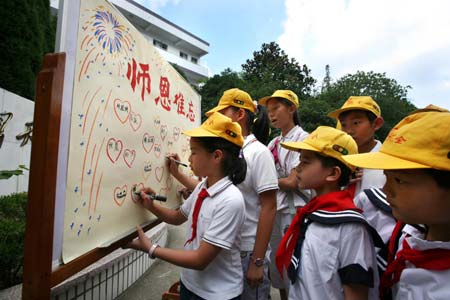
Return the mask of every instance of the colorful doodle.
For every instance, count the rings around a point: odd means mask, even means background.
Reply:
[[[73,21],[79,25],[76,53],[71,113],[70,143],[67,176],[66,202],[63,251],[63,260],[68,261],[89,250],[114,239],[117,235],[128,231],[138,223],[143,223],[154,217],[142,210],[133,197],[133,191],[148,185],[169,198],[165,205],[174,207],[177,203],[173,188],[175,181],[168,173],[162,153],[175,152],[186,156],[188,139],[180,138],[182,130],[198,126],[199,120],[194,117],[200,110],[200,98],[195,92],[139,33],[109,2],[102,0],[81,1],[79,20]],[[159,103],[154,101],[159,96]]]

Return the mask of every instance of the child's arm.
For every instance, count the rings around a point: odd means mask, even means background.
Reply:
[[[186,250],[165,248],[157,247],[153,252],[153,258],[159,258],[170,263],[186,268],[198,270],[204,270],[218,254],[222,248],[210,244],[202,240],[198,249],[194,250]],[[138,238],[129,243],[126,247],[147,252],[152,248],[153,244],[143,231],[140,226],[137,226]]]
[[[258,223],[254,247],[251,255],[255,258],[260,258],[264,259],[265,255],[272,231],[272,227],[275,219],[276,211],[276,190],[270,190],[260,193],[259,197],[261,205],[261,210]],[[254,288],[258,286],[262,280],[264,275],[264,268],[257,266],[251,261],[246,276],[246,278],[251,288]]]
[[[342,224],[341,235],[341,241],[339,249],[338,260],[340,264],[338,272],[341,280],[344,292],[344,299],[368,299],[369,287],[374,286],[374,272],[377,272],[377,267],[374,263],[376,254],[372,239],[368,231],[364,225],[355,223]]]
[[[176,178],[181,184],[185,186],[188,190],[193,191],[196,186],[199,182],[199,181],[179,171],[179,164],[176,163],[175,160],[179,161],[180,159],[178,155],[179,154],[171,154],[171,155],[167,157],[167,164],[170,174]]]
[[[298,182],[296,176],[297,173],[295,169],[292,169],[290,174],[289,175],[289,176],[282,178],[279,179],[278,182],[280,190],[289,191],[298,189]]]
[[[163,207],[159,205],[155,205],[154,200],[148,196],[154,194],[154,191],[150,188],[145,188],[141,190],[140,196],[138,200],[140,204],[151,212],[157,217],[168,224],[177,225],[183,224],[187,219],[181,212],[179,209],[171,209]]]
[[[357,284],[349,284],[347,285],[343,285],[344,295],[344,299],[347,300],[361,300],[368,299],[368,287],[366,286],[361,285]]]

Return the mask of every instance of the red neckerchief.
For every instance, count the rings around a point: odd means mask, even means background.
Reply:
[[[204,188],[199,192],[198,197],[195,203],[194,209],[192,217],[192,227],[191,225],[192,231],[191,238],[186,241],[184,245],[185,246],[190,243],[196,238],[197,228],[197,223],[200,210],[204,199],[209,196],[208,192],[207,192],[206,188]]]
[[[389,298],[389,289],[400,280],[401,273],[406,268],[406,260],[418,268],[441,271],[450,269],[450,249],[439,249],[419,250],[411,249],[405,237],[402,244],[402,249],[398,251],[394,260],[395,250],[396,239],[398,242],[398,228],[402,228],[399,221],[393,231],[393,233],[389,245],[389,256],[388,265],[381,280],[380,284],[382,299]]]
[[[359,212],[363,212],[354,205],[352,194],[347,189],[342,191],[332,192],[312,199],[303,207],[299,208],[290,225],[283,237],[276,253],[276,264],[281,276],[283,273],[283,266],[288,269],[290,262],[304,219],[313,212],[319,210],[324,210],[330,212],[336,212],[346,210],[353,210]]]
[[[277,137],[274,143],[270,149],[269,149],[273,155],[275,164],[279,164],[280,163],[279,159],[278,150],[278,146],[280,142],[280,137]]]

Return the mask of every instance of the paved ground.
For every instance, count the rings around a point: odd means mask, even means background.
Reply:
[[[119,300],[159,300],[164,292],[167,291],[171,284],[179,280],[179,276],[180,268],[171,264],[158,260],[144,275],[117,298]],[[184,241],[184,226],[174,226],[168,225],[168,247],[173,248],[182,248]],[[278,291],[272,289],[271,294],[271,300],[279,300]]]

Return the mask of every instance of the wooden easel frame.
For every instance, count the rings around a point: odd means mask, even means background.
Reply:
[[[119,240],[104,248],[97,248],[52,271],[53,237],[55,213],[56,185],[58,162],[58,153],[65,65],[66,57],[65,53],[53,53],[45,55],[42,69],[38,75],[36,86],[36,92],[34,116],[34,124],[32,146],[30,168],[26,226],[24,252],[24,268],[22,292],[22,299],[51,299],[51,288],[137,237],[137,231]],[[156,220],[142,229],[146,231],[161,223],[161,220]]]

